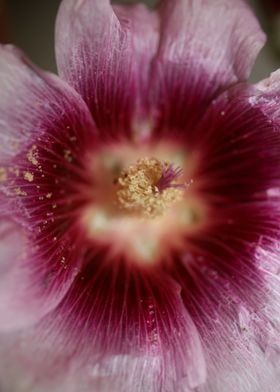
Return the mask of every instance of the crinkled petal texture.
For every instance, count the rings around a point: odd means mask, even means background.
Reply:
[[[191,125],[204,113],[205,107],[216,94],[228,86],[248,77],[256,56],[264,41],[264,36],[247,5],[240,1],[221,0],[213,2],[209,0],[164,0],[158,10],[148,11],[142,6],[112,8],[109,1],[87,0],[80,1],[70,0],[63,2],[59,13],[56,32],[56,49],[59,74],[80,93],[89,106],[97,122],[107,134],[114,133],[131,135],[135,130],[141,133],[146,124],[159,123],[160,128],[184,128]]]
[[[56,51],[59,74],[80,93],[89,107],[98,126],[102,128],[102,135],[107,137],[113,134],[119,137],[129,135],[133,113],[141,118],[142,112],[147,104],[147,92],[150,63],[155,52],[158,39],[158,17],[156,13],[148,11],[143,5],[135,5],[128,8],[118,6],[113,9],[109,0],[100,1],[85,0],[81,1],[72,0],[62,2],[57,22],[56,35]]]
[[[34,244],[34,240],[39,233],[38,221],[48,219],[49,207],[45,201],[49,188],[55,187],[56,173],[51,174],[38,160],[40,150],[44,148],[46,160],[45,164],[51,165],[59,145],[56,137],[66,138],[72,133],[77,133],[82,126],[94,136],[95,130],[91,117],[86,106],[79,96],[60,80],[54,76],[39,71],[29,64],[19,51],[11,47],[1,47],[0,69],[1,73],[0,87],[1,91],[0,119],[1,125],[0,144],[1,154],[0,158],[1,175],[0,188],[2,192],[0,209],[1,227],[1,268],[5,269],[1,276],[1,286],[0,321],[1,329],[17,328],[35,321],[58,303],[68,288],[75,275],[74,265],[79,263],[79,259],[75,259],[72,266],[67,272],[59,284],[52,277],[60,272],[47,264],[55,257],[59,257],[59,251],[53,249],[46,243],[39,251]],[[6,224],[4,218],[8,215],[16,224]],[[79,143],[85,142],[86,134],[79,136]],[[42,252],[45,256],[44,262],[40,263]],[[42,197],[41,207],[35,204]],[[47,239],[41,235],[41,242]],[[62,148],[61,154],[66,154]],[[62,172],[65,168],[57,169]],[[19,230],[17,226],[24,228]]]
[[[260,29],[258,24],[251,11],[243,1],[218,0],[214,1],[208,0],[180,0],[176,1],[164,0],[159,11],[161,18],[161,35],[156,59],[153,69],[153,80],[152,89],[160,114],[160,125],[168,130],[175,129],[185,131],[186,127],[192,127],[204,113],[206,107],[215,96],[229,86],[237,82],[246,80],[257,55],[264,42],[264,36]]]
[[[0,215],[1,285],[0,323],[1,339],[0,387],[5,390],[55,391],[186,392],[276,392],[279,384],[279,304],[279,235],[280,127],[279,108],[280,86],[278,74],[254,87],[241,84],[228,88],[246,78],[263,38],[248,8],[240,1],[166,1],[154,12],[140,6],[112,8],[108,1],[66,0],[62,3],[57,26],[57,55],[60,74],[69,84],[33,68],[16,49],[1,48],[0,65],[0,114],[1,134],[0,179],[1,201]],[[146,122],[151,139],[178,141],[186,152],[195,151],[200,158],[193,179],[197,193],[207,206],[207,221],[200,233],[188,234],[183,238],[184,247],[172,252],[172,256],[149,269],[126,261],[126,256],[113,254],[109,246],[89,240],[78,220],[84,207],[92,201],[92,181],[87,152],[95,154],[101,145],[128,143]],[[140,138],[135,144],[136,148],[149,141]],[[14,374],[25,379],[18,384]],[[12,327],[20,330],[11,334]]]
[[[203,234],[192,239],[196,250],[183,256],[179,255],[175,264],[177,280],[183,287],[182,296],[194,320],[204,344],[208,375],[206,384],[197,390],[202,391],[277,391],[279,383],[278,359],[276,353],[279,348],[279,310],[276,305],[279,301],[279,244],[279,158],[280,136],[278,100],[280,84],[265,82],[255,87],[238,86],[226,92],[213,102],[204,117],[192,131],[193,148],[198,144],[203,155],[203,161],[196,178],[202,193],[212,207],[208,226]]]

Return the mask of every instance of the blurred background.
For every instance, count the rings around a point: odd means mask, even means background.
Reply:
[[[6,42],[13,43],[23,49],[34,62],[41,67],[50,70],[55,71],[54,45],[54,28],[55,18],[60,0],[0,0],[0,42]],[[255,11],[262,25],[268,36],[268,41],[255,66],[251,79],[253,82],[262,79],[268,75],[274,70],[280,67],[280,0],[248,0]],[[145,0],[150,5],[154,5],[158,0]],[[134,0],[125,0],[117,2],[129,3],[134,2]]]

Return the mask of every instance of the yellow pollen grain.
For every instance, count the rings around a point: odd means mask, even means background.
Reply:
[[[167,162],[162,163],[157,158],[142,158],[137,161],[135,165],[128,166],[128,169],[122,171],[117,181],[118,188],[117,195],[118,206],[123,210],[131,213],[138,214],[146,218],[154,218],[163,215],[164,212],[176,202],[180,201],[183,196],[183,191],[178,188],[167,188],[160,193],[156,185],[160,179]]]
[[[16,177],[19,177],[20,173],[20,172],[19,168],[15,167],[10,167],[9,170],[9,172],[16,175]]]
[[[34,179],[34,175],[30,172],[26,171],[25,173],[24,171],[24,179],[29,182],[32,182]]]
[[[73,158],[72,159],[72,154],[70,150],[64,150],[64,156],[65,160],[69,161],[67,162],[72,162]]]
[[[0,168],[0,182],[3,182],[7,180],[7,172],[5,168],[1,167]]]
[[[15,194],[18,196],[25,196],[28,194],[26,192],[21,190],[22,189],[18,187],[18,188],[15,189]]]
[[[27,156],[28,161],[32,163],[35,166],[37,166],[39,162],[38,161],[38,153],[37,148],[34,144],[31,149],[28,151]]]

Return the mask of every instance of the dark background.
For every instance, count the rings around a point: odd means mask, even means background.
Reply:
[[[0,40],[3,42],[11,42],[22,48],[35,63],[43,68],[55,71],[54,46],[54,28],[55,18],[60,1],[61,0],[0,0]],[[269,14],[269,1],[275,0],[250,0],[264,28],[269,35],[269,42],[259,58],[253,72],[252,81],[258,80],[266,76],[272,71],[280,67],[280,57],[277,56],[277,40],[280,36],[280,28],[277,32],[277,24],[280,20],[280,9],[278,15],[275,9]],[[158,0],[147,0],[150,4],[154,4]],[[129,0],[124,0],[121,2],[134,2]]]

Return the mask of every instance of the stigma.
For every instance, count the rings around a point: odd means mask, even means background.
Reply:
[[[153,219],[161,216],[173,205],[183,199],[184,194],[185,184],[177,182],[183,174],[181,168],[175,168],[167,161],[162,162],[156,158],[149,158],[145,157],[137,160],[135,164],[130,165],[127,169],[122,170],[115,182],[117,187],[116,196],[118,208],[125,213],[148,219]]]

